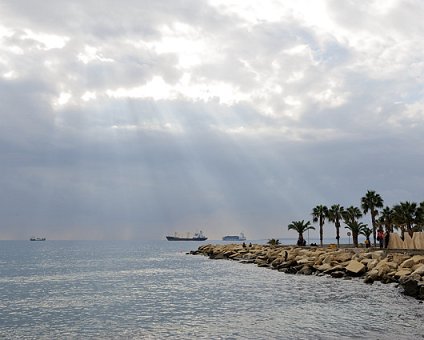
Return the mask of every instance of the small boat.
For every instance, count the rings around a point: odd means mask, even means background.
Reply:
[[[232,235],[224,236],[222,239],[225,241],[245,241],[246,239],[245,235],[242,233],[239,234],[241,235]]]
[[[200,233],[195,233],[193,237],[190,237],[188,234],[187,237],[178,236],[176,232],[174,236],[166,236],[167,240],[170,241],[203,241],[207,240],[207,237],[203,235],[202,231],[198,232]]]
[[[44,238],[36,237],[32,237],[31,236],[30,241],[46,241],[46,238],[42,237]]]

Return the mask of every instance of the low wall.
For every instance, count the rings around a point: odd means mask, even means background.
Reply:
[[[424,250],[424,232],[414,232],[412,237],[411,239],[410,235],[406,232],[405,231],[404,240],[401,239],[399,234],[395,233],[390,233],[389,243],[387,248],[390,249],[419,249]]]

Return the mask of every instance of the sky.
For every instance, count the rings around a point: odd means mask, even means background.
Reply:
[[[317,204],[357,206],[367,190],[375,190],[389,207],[402,201],[424,202],[424,39],[424,2],[417,0],[292,0],[157,0],[153,1],[135,0],[46,0],[42,1],[0,0],[0,239],[28,239],[31,235],[53,239],[162,240],[167,234],[203,231],[211,240],[242,232],[250,239],[297,237],[296,232],[286,230],[290,221],[311,220],[311,211]],[[324,237],[335,237],[334,225],[326,223]]]

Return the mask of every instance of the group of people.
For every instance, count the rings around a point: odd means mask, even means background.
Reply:
[[[383,248],[387,248],[388,246],[389,241],[390,237],[390,233],[386,231],[385,233],[382,228],[379,228],[377,231],[377,240],[381,249]],[[368,248],[370,247],[370,241],[368,237],[365,241],[365,245],[367,249]]]

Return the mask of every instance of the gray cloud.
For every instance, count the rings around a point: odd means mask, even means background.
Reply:
[[[312,20],[307,8],[286,8],[297,4],[278,3],[281,16],[277,21],[274,13],[257,13],[257,21],[207,1],[106,2],[91,1],[77,2],[45,1],[37,5],[19,1],[3,1],[1,9],[5,18],[0,29],[0,158],[2,169],[0,180],[0,238],[27,238],[33,234],[59,239],[109,238],[161,238],[172,231],[194,231],[201,228],[212,238],[243,231],[251,238],[291,236],[286,227],[292,220],[309,219],[311,209],[317,204],[359,205],[361,196],[369,189],[377,190],[390,205],[402,200],[422,201],[423,135],[424,104],[422,97],[424,65],[421,61],[422,4],[412,1],[392,1],[387,8],[374,3],[325,1],[327,21]],[[332,235],[332,227],[328,226],[327,234]]]

